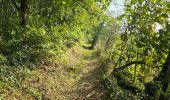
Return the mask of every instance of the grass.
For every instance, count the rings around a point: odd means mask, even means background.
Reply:
[[[98,98],[102,97],[105,92],[101,84],[101,75],[99,66],[96,59],[95,50],[93,50],[85,49],[79,46],[74,46],[76,47],[71,48],[66,54],[64,59],[58,59],[55,63],[51,63],[47,65],[41,65],[32,70],[27,69],[26,67],[22,68],[13,68],[5,67],[6,71],[2,71],[4,72],[0,74],[6,75],[10,75],[9,76],[5,76],[8,80],[5,81],[5,78],[3,78],[4,80],[0,82],[0,98],[4,99],[5,100],[55,100],[68,100],[88,98],[91,99]],[[10,77],[14,79],[10,81]],[[10,72],[8,71],[11,70]],[[7,73],[9,72],[10,74]],[[3,77],[2,75],[1,78]],[[1,90],[3,89],[4,91]]]

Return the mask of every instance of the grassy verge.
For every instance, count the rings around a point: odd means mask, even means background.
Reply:
[[[0,99],[5,100],[34,100],[50,99],[51,100],[62,100],[75,99],[73,98],[78,96],[77,92],[75,92],[77,88],[76,86],[81,77],[80,73],[85,66],[85,63],[87,63],[87,60],[84,60],[84,57],[91,55],[91,51],[90,50],[86,50],[78,46],[76,46],[68,50],[65,55],[62,59],[57,59],[55,62],[51,63],[45,63],[36,67],[31,70],[27,67],[18,67],[0,66],[0,75],[1,73],[0,80]]]

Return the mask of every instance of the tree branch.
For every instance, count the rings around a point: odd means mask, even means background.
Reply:
[[[133,61],[131,62],[130,62],[120,67],[113,70],[113,71],[122,70],[120,69],[125,69],[125,68],[134,64],[146,64],[146,62],[144,61]]]
[[[121,76],[120,74],[115,72],[114,74],[113,72],[113,76],[117,79],[117,85],[122,88],[130,91],[134,94],[141,93],[142,93],[142,90],[136,86],[131,83],[131,82],[127,80],[123,77],[122,78],[122,74]]]

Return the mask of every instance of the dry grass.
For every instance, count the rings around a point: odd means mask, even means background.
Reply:
[[[48,66],[44,66],[44,65],[38,67],[34,70],[32,71],[30,76],[24,81],[18,90],[11,92],[6,100],[58,100],[109,100],[102,84],[101,75],[102,75],[101,70],[97,61],[95,57],[95,51],[89,50],[84,49],[80,47],[74,47],[67,52],[65,61],[61,60],[62,61],[58,61],[54,64],[49,64]]]

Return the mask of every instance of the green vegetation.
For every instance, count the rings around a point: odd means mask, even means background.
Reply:
[[[101,57],[106,71],[105,78],[107,84],[107,88],[110,90],[112,98],[118,98],[118,96],[115,97],[115,91],[121,91],[117,94],[125,99],[129,98],[130,99],[149,99],[153,100],[157,99],[164,100],[169,100],[169,75],[169,70],[170,66],[169,59],[170,61],[169,46],[169,26],[170,26],[169,22],[170,6],[169,8],[170,3],[169,1],[159,0],[130,0],[125,3],[125,13],[117,18],[122,22],[120,23],[124,22],[122,28],[125,30],[122,32],[116,32],[119,34],[115,34],[116,42],[112,43],[112,47],[103,52],[103,57]],[[119,89],[114,89],[116,85]],[[114,83],[116,79],[117,84]]]
[[[104,100],[117,99],[124,100],[128,99],[161,100],[170,100],[170,45],[169,41],[170,37],[170,2],[167,0],[124,0],[124,5],[114,4],[119,6],[123,6],[124,10],[122,15],[115,15],[108,13],[109,6],[114,6],[113,2],[118,2],[120,1],[104,0],[0,0],[0,99],[9,100],[27,99],[28,100],[67,100],[78,99],[82,100],[100,99]]]

